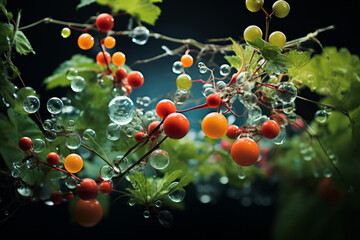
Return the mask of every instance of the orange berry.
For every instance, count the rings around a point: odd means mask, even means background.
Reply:
[[[71,173],[76,173],[80,171],[82,169],[83,165],[83,159],[77,154],[70,154],[65,158],[64,162],[64,166],[67,171]]]
[[[107,65],[105,64],[110,63],[111,59],[111,57],[109,53],[107,52],[105,52],[106,62],[105,60],[103,52],[99,52],[96,57],[96,62],[100,65]]]
[[[126,59],[125,54],[121,52],[115,52],[112,56],[112,61],[114,65],[119,66],[123,65],[125,63]]]
[[[260,154],[260,150],[257,143],[253,140],[249,138],[238,138],[233,144],[230,151],[232,159],[239,165],[242,166],[249,166],[254,164],[258,159]]]
[[[182,63],[184,68],[185,67],[191,67],[193,64],[193,59],[191,55],[187,54],[186,54],[182,56],[180,60]]]
[[[87,33],[84,33],[80,35],[78,39],[78,43],[77,41],[79,47],[84,50],[87,50],[93,47],[94,43],[94,39],[91,35]]]
[[[104,43],[104,44],[106,48],[111,49],[115,46],[116,42],[115,38],[111,36],[107,36],[106,38],[105,36]]]
[[[205,116],[203,120],[202,121],[202,129],[205,135],[211,138],[216,139],[222,137],[227,131],[228,126],[228,122],[224,115],[220,113],[214,112],[212,112]]]
[[[102,206],[99,201],[95,199],[88,201],[83,200],[79,199],[77,203],[75,205],[73,211],[74,218],[77,223],[84,227],[90,227],[94,226],[98,223],[99,223],[103,216],[103,210]]]

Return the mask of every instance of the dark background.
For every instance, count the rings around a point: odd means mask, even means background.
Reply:
[[[35,203],[19,208],[11,218],[0,227],[0,236],[12,237],[24,234],[40,238],[77,236],[91,239],[97,237],[120,239],[127,237],[177,238],[214,237],[233,237],[245,239],[271,238],[271,228],[276,210],[276,201],[268,207],[251,206],[243,207],[238,200],[231,199],[224,196],[219,198],[216,204],[201,204],[196,198],[193,184],[187,188],[186,211],[172,211],[174,218],[174,225],[168,229],[161,228],[154,216],[147,220],[142,217],[143,208],[139,207],[129,208],[124,201],[117,202],[111,209],[110,215],[94,228],[85,229],[69,222],[70,217],[66,204],[50,208],[40,203]],[[241,41],[243,30],[249,25],[255,24],[265,30],[265,18],[262,12],[252,13],[246,10],[243,0],[204,1],[200,0],[165,0],[160,5],[162,12],[155,26],[146,26],[152,31],[179,38],[193,38],[203,42],[210,38],[232,37]],[[360,2],[348,0],[339,1],[289,0],[291,7],[290,15],[283,19],[272,18],[269,31],[282,30],[289,40],[303,36],[317,29],[334,24],[337,30],[322,33],[318,38],[324,46],[348,47],[352,53],[359,54],[360,49],[357,38],[358,20],[356,16]],[[42,24],[24,31],[37,55],[16,56],[15,63],[22,73],[22,77],[27,85],[31,86],[44,96],[61,95],[62,90],[54,90],[44,93],[44,88],[40,84],[45,77],[49,76],[58,65],[76,53],[81,53],[93,57],[98,53],[94,50],[84,52],[77,47],[76,42],[78,34],[74,30],[68,39],[61,38],[60,33],[63,26],[48,24]],[[84,22],[89,17],[108,10],[93,4],[80,10],[74,10],[79,1],[67,0],[46,1],[40,0],[27,1],[9,0],[7,8],[16,15],[17,9],[22,9],[21,27],[46,17],[73,22]],[[175,89],[175,76],[171,71],[172,63],[180,57],[169,57],[152,63],[133,66],[133,68],[142,71],[146,78],[143,87],[134,91],[134,96],[144,96],[157,97]],[[117,39],[117,47],[126,54],[128,64],[163,53],[161,45],[165,44],[171,49],[180,45],[152,39],[145,46],[139,46],[132,43],[130,38],[122,37]],[[264,183],[258,183],[262,190],[271,192],[272,197],[276,195],[276,186],[270,186]],[[124,29],[128,21],[128,17],[120,17],[114,29]],[[265,8],[270,12],[273,1],[265,0]],[[221,187],[222,192],[227,187]],[[306,108],[311,106],[301,105]]]

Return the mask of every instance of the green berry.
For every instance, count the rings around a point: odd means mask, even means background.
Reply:
[[[61,32],[61,36],[64,38],[68,38],[71,34],[71,30],[67,27],[64,27]]]
[[[270,45],[274,45],[279,47],[282,48],[284,47],[286,42],[286,38],[285,34],[279,31],[274,31],[276,32],[271,33],[269,37],[269,43]]]
[[[290,10],[290,6],[286,1],[282,0],[278,0],[273,4],[272,9],[275,16],[279,18],[283,18],[287,16],[289,14]]]
[[[245,3],[247,9],[251,12],[258,12],[260,10],[264,3],[264,0],[246,0]]]
[[[258,26],[252,25],[250,26],[248,26],[244,31],[243,36],[246,41],[253,41],[257,38],[262,38],[263,34],[262,35],[262,31]]]

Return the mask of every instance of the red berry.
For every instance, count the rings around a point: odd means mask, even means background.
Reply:
[[[134,135],[136,136],[134,136],[136,141],[138,142],[142,142],[143,141],[145,137],[145,133],[143,132],[139,132]]]
[[[189,122],[188,120],[183,114],[179,113],[170,113],[165,119],[163,124],[163,128],[165,133],[169,138],[176,139],[180,139],[182,138],[188,133],[189,129]]]
[[[274,121],[272,120],[268,120],[264,122],[261,127],[261,133],[264,137],[269,139],[273,139],[278,136],[280,132],[280,128],[278,124]]]
[[[229,138],[231,139],[235,139],[240,135],[241,131],[241,130],[238,126],[234,125],[229,125],[227,131],[227,133],[226,133]]]
[[[221,139],[220,144],[221,148],[226,151],[230,150],[231,146],[232,146],[232,142],[227,139],[223,138],[225,139]]]
[[[60,204],[62,201],[63,197],[63,193],[60,191],[53,191],[50,196],[51,201],[56,205]]]
[[[344,190],[338,186],[336,184],[332,179],[328,178],[324,178],[320,183],[318,186],[318,190],[317,191],[318,195],[321,200],[322,201],[328,205],[334,205],[338,203],[343,199],[344,195]]]
[[[58,164],[60,162],[60,158],[58,154],[55,152],[50,152],[47,156],[47,158],[46,159],[49,164],[54,165]]]
[[[127,79],[128,84],[133,88],[138,88],[142,86],[144,82],[144,78],[141,72],[137,71],[133,71],[128,74]]]
[[[240,138],[235,141],[232,146],[230,151],[232,159],[239,165],[242,166],[249,166],[255,163],[258,159],[260,154],[260,150],[257,143],[253,140],[249,138]]]
[[[159,136],[159,130],[160,128],[153,132],[153,130],[161,123],[158,121],[154,121],[150,123],[148,127],[148,134],[152,133],[152,136]]]
[[[107,63],[109,64],[111,60],[111,57],[109,53],[107,52],[102,53],[104,52],[101,51],[97,54],[96,59],[97,64],[102,65],[106,65]],[[104,53],[105,53],[105,59],[104,57]]]
[[[124,86],[129,96],[132,92],[132,87],[130,85],[126,84],[124,84]]]
[[[220,96],[216,93],[214,93],[210,95],[207,98],[207,105],[211,108],[215,108],[219,107],[222,101]]]
[[[102,181],[99,186],[99,190],[101,193],[106,195],[111,193],[113,189],[113,186],[111,182],[107,181]]]
[[[90,201],[86,201],[79,199],[77,203],[75,204],[73,212],[74,218],[77,223],[84,227],[92,227],[99,223],[103,216],[103,210],[102,206],[98,200],[94,199]]]
[[[98,186],[96,182],[92,179],[88,178],[84,178],[77,186],[77,192],[81,200],[91,200],[95,198],[97,196],[98,192]]]
[[[114,20],[112,16],[110,14],[106,13],[103,13],[99,15],[98,16],[95,23],[97,28],[102,32],[107,32],[111,30],[113,28],[114,24]]]
[[[19,140],[19,144],[18,144],[21,150],[22,149],[24,151],[30,150],[33,144],[32,140],[28,137],[23,137]]]
[[[156,107],[156,112],[159,117],[163,119],[164,118],[170,114],[176,112],[176,108],[175,103],[170,100],[166,99],[162,99],[164,100],[159,101]]]
[[[125,79],[127,75],[127,72],[125,68],[121,67],[122,68],[118,68],[115,73],[115,74],[119,81],[120,80]]]
[[[74,195],[72,191],[71,191],[64,193],[64,197],[66,201],[71,201],[74,197]]]

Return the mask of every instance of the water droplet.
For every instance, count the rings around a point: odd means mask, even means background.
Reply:
[[[135,115],[135,106],[132,100],[129,98],[125,96],[120,96],[113,98],[110,102],[108,106],[108,114],[111,120],[116,123],[120,125],[124,125],[130,123],[133,119]]]
[[[159,208],[162,207],[163,204],[161,200],[157,200],[156,202],[155,200],[155,207]]]
[[[240,85],[242,85],[246,80],[250,79],[251,76],[249,72],[241,72],[236,79],[236,82]]]
[[[83,139],[86,140],[91,140],[91,138],[94,139],[96,138],[96,132],[92,129],[86,129],[83,133]]]
[[[164,169],[168,166],[170,161],[169,159],[169,155],[166,151],[158,149],[152,152],[149,157],[149,162],[152,167],[159,170]]]
[[[76,69],[72,68],[68,68],[65,73],[65,75],[68,80],[72,80],[76,77],[78,76],[78,71]]]
[[[142,26],[136,26],[138,27],[134,28],[131,34],[132,41],[137,44],[139,45],[143,45],[146,44],[150,35],[150,33],[148,29],[146,27]]]
[[[143,212],[143,217],[147,219],[150,218],[150,211],[146,210]]]
[[[35,153],[40,153],[44,150],[46,145],[45,146],[45,142],[42,139],[38,138],[37,138],[33,140],[33,149]]]
[[[150,106],[148,105],[152,102],[151,101],[150,97],[146,96],[145,95],[142,99],[143,105],[145,107]]]
[[[292,82],[286,82],[284,83],[280,83],[280,84],[277,91],[277,99],[283,103],[292,102],[296,99],[297,95],[297,89]]]
[[[242,180],[246,178],[246,173],[245,169],[241,167],[241,169],[240,167],[237,173],[238,178]]]
[[[286,140],[286,128],[283,126],[280,127],[280,132],[278,136],[277,137],[273,139],[274,144],[279,145],[283,144]]]
[[[189,97],[189,92],[187,90],[183,90],[177,89],[174,96],[174,101],[177,105],[181,105],[184,104]]]
[[[327,167],[323,169],[323,176],[326,178],[330,178],[332,175],[332,171],[328,168]]]
[[[325,123],[327,121],[328,117],[328,115],[326,111],[324,110],[320,110],[316,111],[316,112],[314,116],[315,121],[319,123]]]
[[[67,124],[69,129],[70,129],[75,126],[75,121],[70,119]]]
[[[46,131],[44,135],[46,140],[50,142],[52,142],[56,139],[57,135],[54,131]]]
[[[128,205],[130,206],[134,206],[136,203],[137,202],[133,199],[131,197],[128,201]]]
[[[119,125],[115,123],[110,123],[107,127],[106,131],[106,135],[107,139],[112,140],[110,141],[115,141],[119,139],[121,134],[121,129]]]
[[[224,91],[225,90],[227,86],[225,82],[223,81],[218,81],[216,84],[216,86],[219,92],[220,91]]]
[[[184,69],[181,61],[175,61],[173,64],[172,69],[173,73],[178,74],[179,74],[183,73]]]
[[[60,99],[56,97],[53,97],[49,99],[47,103],[47,110],[52,114],[59,114],[61,112],[64,105],[61,99]]]
[[[17,192],[21,195],[27,197],[31,196],[32,194],[32,189],[31,191],[30,187],[26,186],[25,184],[21,184],[17,189]]]
[[[223,76],[227,76],[229,75],[231,71],[231,67],[227,64],[224,64],[220,66],[220,74]]]
[[[257,96],[251,92],[245,92],[242,99],[242,103],[246,106],[245,107],[249,108],[253,107],[257,105]]]
[[[39,110],[40,106],[40,101],[36,96],[30,95],[25,98],[23,102],[23,108],[26,112],[30,113],[34,113]]]
[[[179,182],[174,182],[169,185],[168,190],[171,193],[167,196],[169,197],[171,201],[176,202],[181,202],[185,197],[186,193],[185,189],[177,187],[178,183]]]
[[[113,161],[114,165],[114,170],[119,173],[122,171],[124,171],[127,167],[129,162],[127,158],[122,155],[118,155],[118,157],[117,155]]]
[[[85,79],[84,78],[80,76],[77,76],[72,79],[71,80],[71,89],[75,92],[82,92],[84,90],[86,83]]]
[[[65,185],[70,189],[75,189],[77,186],[78,181],[74,178],[72,176],[68,176],[65,180]]]
[[[259,106],[255,106],[253,107],[248,109],[248,117],[256,121],[257,120],[262,116],[262,111],[260,107]]]
[[[111,166],[107,165],[103,165],[105,166],[101,167],[100,171],[100,175],[101,179],[106,180],[111,180],[114,175],[114,170]]]
[[[163,210],[158,213],[158,220],[161,226],[166,227],[164,228],[168,228],[172,226],[173,222],[173,216],[170,212],[166,210]]]
[[[71,134],[67,135],[66,141],[65,143],[66,147],[72,150],[75,150],[79,148],[81,144],[81,140],[79,136],[75,133],[69,133]]]

